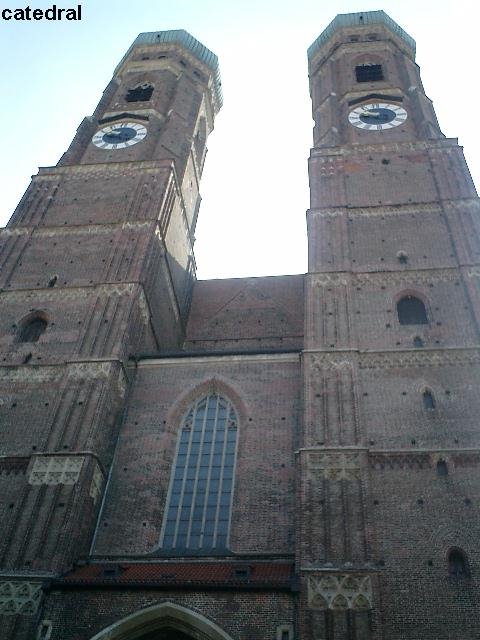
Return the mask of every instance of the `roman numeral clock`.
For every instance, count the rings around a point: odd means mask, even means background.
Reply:
[[[108,150],[120,149],[129,147],[142,141],[147,136],[147,129],[141,124],[130,122],[123,122],[101,128],[93,137],[92,141],[97,147]]]
[[[393,128],[402,124],[407,120],[407,111],[402,107],[394,104],[382,102],[380,103],[373,103],[369,102],[358,106],[351,110],[348,117],[350,123],[357,128],[368,130],[384,130]]]

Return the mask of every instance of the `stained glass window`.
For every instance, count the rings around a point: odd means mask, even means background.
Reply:
[[[190,549],[194,550],[223,549],[227,548],[230,521],[237,442],[237,417],[234,409],[228,400],[216,394],[212,394],[198,401],[190,410],[184,419],[180,431],[176,459],[171,475],[168,504],[165,514],[162,545],[164,549]]]

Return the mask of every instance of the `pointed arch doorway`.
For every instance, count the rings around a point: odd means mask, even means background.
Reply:
[[[234,640],[217,625],[202,615],[185,607],[173,603],[168,602],[142,609],[103,629],[89,640]]]
[[[142,640],[196,640],[196,637],[182,632],[172,628],[167,627],[141,636]]]

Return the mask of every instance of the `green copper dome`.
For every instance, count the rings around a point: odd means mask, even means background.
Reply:
[[[216,108],[217,112],[223,104],[219,66],[217,56],[197,40],[185,30],[170,30],[166,31],[148,32],[139,34],[122,59],[115,71],[117,72],[131,52],[135,46],[154,45],[165,43],[178,44],[186,49],[201,62],[208,66],[213,73],[214,79],[214,89]]]
[[[346,27],[381,24],[387,27],[404,41],[415,54],[416,45],[415,40],[410,36],[393,20],[382,10],[377,11],[370,11],[337,15],[333,20],[318,37],[309,48],[307,53],[309,58],[313,57],[318,50],[323,46],[338,29]]]

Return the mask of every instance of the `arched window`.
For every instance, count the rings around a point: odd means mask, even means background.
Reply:
[[[435,408],[435,399],[431,391],[427,389],[423,393],[423,402],[425,409],[430,410],[436,409]]]
[[[184,419],[180,430],[177,454],[171,477],[168,503],[165,514],[162,548],[179,550],[186,549],[200,550],[223,549],[227,548],[232,499],[237,440],[237,417],[234,409],[228,400],[216,394],[212,394],[198,401],[190,410]]]
[[[410,295],[408,295],[400,299],[397,305],[397,311],[400,324],[405,325],[409,325],[428,324],[428,320],[424,303],[420,299]]]
[[[132,89],[129,89],[125,97],[126,102],[133,102],[150,101],[154,88],[150,83],[146,83],[136,87]]]
[[[19,342],[37,342],[46,329],[48,324],[45,318],[39,315],[35,315],[29,317],[20,327],[17,340]]]
[[[469,571],[467,559],[466,554],[460,549],[456,548],[451,550],[448,555],[448,563],[449,575],[453,577],[460,578],[469,576]]]

